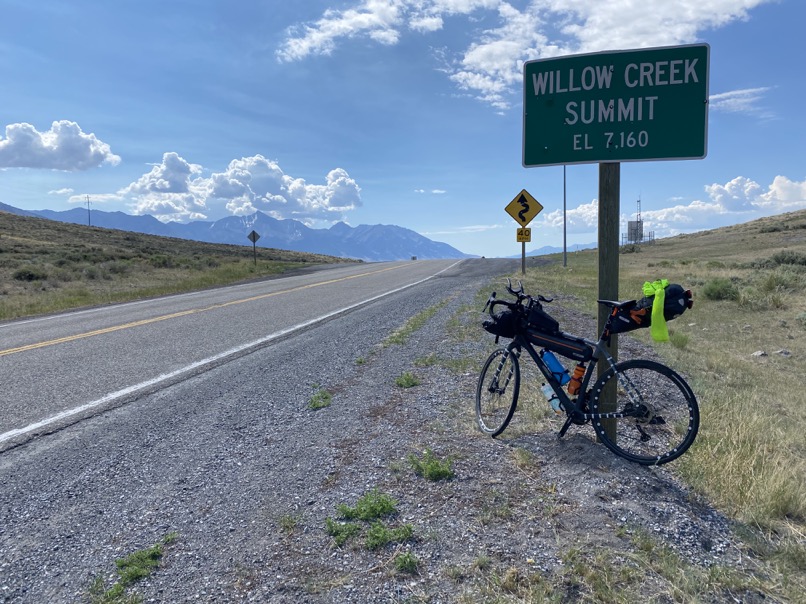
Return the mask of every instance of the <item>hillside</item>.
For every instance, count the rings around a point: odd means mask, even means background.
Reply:
[[[261,247],[216,244],[72,224],[0,211],[0,320],[97,304],[122,301],[225,284],[242,280],[274,276],[314,265],[350,261],[331,256]]]
[[[195,221],[188,223],[169,222],[164,223],[149,215],[135,216],[120,212],[90,211],[77,208],[66,211],[39,210],[26,212],[0,202],[0,210],[20,215],[37,216],[56,221],[82,225],[90,225],[140,233],[187,239],[204,242],[243,245],[247,240],[247,235],[254,230],[260,235],[257,246],[371,261],[384,261],[405,260],[415,257],[423,259],[461,258],[470,257],[447,244],[433,241],[411,230],[392,225],[361,225],[353,227],[341,222],[328,229],[314,229],[294,219],[279,220],[261,212],[246,216],[229,216],[213,222]]]

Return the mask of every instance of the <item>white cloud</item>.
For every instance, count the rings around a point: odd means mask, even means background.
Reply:
[[[60,189],[48,191],[48,195],[70,195],[75,191],[71,188],[62,188]]]
[[[754,207],[754,203],[759,197],[762,191],[761,185],[745,177],[738,177],[723,185],[715,183],[710,185],[705,186],[705,190],[713,201],[727,212],[738,212],[752,210]]]
[[[177,154],[172,152],[164,154],[162,162],[135,181],[115,194],[116,199],[127,201],[135,214],[152,214],[161,220],[184,221],[229,215],[249,215],[260,210],[277,218],[292,218],[305,222],[320,220],[335,221],[343,218],[344,213],[361,205],[360,188],[344,169],[338,168],[332,170],[326,175],[324,184],[307,184],[305,180],[286,175],[275,161],[268,160],[260,155],[232,160],[224,171],[203,176],[203,167],[188,162]]]
[[[768,192],[760,196],[756,204],[772,214],[791,211],[806,208],[806,179],[802,182],[796,182],[791,180],[784,176],[775,176],[772,184],[768,187]]]
[[[501,110],[507,110],[519,91],[523,61],[576,53],[685,44],[699,41],[702,32],[721,27],[731,22],[748,18],[748,11],[771,0],[676,0],[621,0],[617,3],[598,0],[530,0],[522,10],[505,0],[363,0],[351,8],[340,10],[327,9],[318,21],[290,29],[284,42],[275,55],[282,61],[297,61],[312,55],[330,55],[343,41],[364,36],[384,44],[396,44],[407,30],[422,35],[446,28],[446,17],[470,16],[475,12],[497,13],[498,27],[481,31],[477,39],[466,48],[439,49],[437,53],[451,58],[442,69],[461,90]],[[717,108],[736,107],[739,99],[716,98]],[[748,99],[744,102],[756,105],[758,98]],[[766,89],[753,89],[762,95]]]
[[[414,192],[420,194],[431,193],[429,194],[440,195],[445,194],[448,192],[446,190],[438,189],[433,189],[429,191],[424,189],[415,189]]]
[[[793,181],[783,176],[777,176],[766,190],[756,182],[746,177],[739,176],[724,184],[715,183],[704,187],[709,200],[695,200],[687,204],[681,204],[657,210],[642,211],[645,232],[654,231],[657,238],[685,232],[691,232],[806,208],[806,180],[799,182]],[[626,223],[627,217],[622,218]]]
[[[48,169],[68,171],[80,171],[98,167],[104,164],[117,165],[120,161],[120,157],[112,153],[109,145],[101,141],[92,133],[84,133],[77,123],[65,120],[53,122],[49,131],[39,132],[33,125],[25,123],[8,124],[5,129],[5,138],[0,137],[0,168],[25,168]]]
[[[709,96],[709,110],[722,111],[733,113],[742,113],[754,115],[765,118],[773,118],[773,114],[759,105],[766,94],[770,89],[769,87],[758,87],[760,88],[744,89],[711,95]]]
[[[565,212],[566,216],[566,228],[568,233],[588,233],[595,232],[598,227],[598,200],[594,199],[588,203],[579,206],[575,208],[570,208]],[[539,217],[540,222],[549,228],[561,229],[563,225],[563,211],[558,209],[545,214],[541,213]]]
[[[806,208],[806,180],[799,182],[777,175],[767,189],[747,177],[739,176],[724,184],[713,183],[704,187],[709,199],[680,203],[664,208],[647,210],[646,205],[641,214],[645,234],[652,232],[658,238],[713,228]],[[594,234],[598,228],[598,200],[594,200],[567,211],[567,234]],[[563,224],[563,213],[561,209],[538,215],[538,229],[561,229]],[[626,233],[628,221],[636,219],[634,215],[621,214],[621,233]]]
[[[118,197],[129,201],[135,214],[150,214],[162,220],[190,220],[204,217],[206,206],[204,196],[204,183],[200,176],[202,171],[201,166],[189,163],[174,152],[164,153],[162,163],[153,166],[149,173],[144,174],[137,180],[117,192]]]
[[[598,51],[684,44],[697,41],[699,32],[720,27],[733,21],[747,18],[749,10],[771,0],[677,0],[673,3],[666,0],[622,0],[618,2],[603,2],[595,0],[549,0],[538,4],[543,4],[558,17],[565,16],[567,20],[561,29],[569,38],[568,49],[574,52],[594,52]]]

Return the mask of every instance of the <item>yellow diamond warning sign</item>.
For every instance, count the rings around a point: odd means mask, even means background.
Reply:
[[[524,189],[505,207],[506,212],[510,214],[514,220],[524,227],[543,209],[542,205]]]

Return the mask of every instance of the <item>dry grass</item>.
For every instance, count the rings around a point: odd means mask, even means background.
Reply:
[[[806,212],[798,212],[707,232],[661,240],[620,256],[620,298],[640,297],[642,282],[665,278],[694,290],[695,308],[669,325],[673,342],[654,346],[668,364],[687,374],[700,401],[702,416],[701,432],[691,451],[675,464],[685,479],[712,501],[753,530],[766,549],[767,559],[777,564],[782,572],[803,584],[806,571],[806,319]],[[529,271],[524,281],[528,292],[574,294],[578,307],[593,315],[596,311],[598,256],[595,250],[569,254],[567,269],[557,257],[553,265]],[[735,297],[717,300],[712,286],[714,281],[735,286]],[[629,335],[651,343],[647,329]],[[762,350],[767,356],[752,356]]]
[[[256,263],[251,246],[220,245],[70,224],[0,212],[0,320],[51,312],[92,305],[117,302],[195,290],[278,274],[314,263],[340,262],[345,260],[326,256],[258,247]]]

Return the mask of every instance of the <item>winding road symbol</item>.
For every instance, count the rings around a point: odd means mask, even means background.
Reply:
[[[518,213],[518,218],[521,223],[526,224],[527,222],[526,216],[529,210],[529,206],[528,201],[522,193],[518,198],[518,203],[521,203],[522,209]]]
[[[544,207],[524,189],[506,206],[505,210],[524,228]]]

